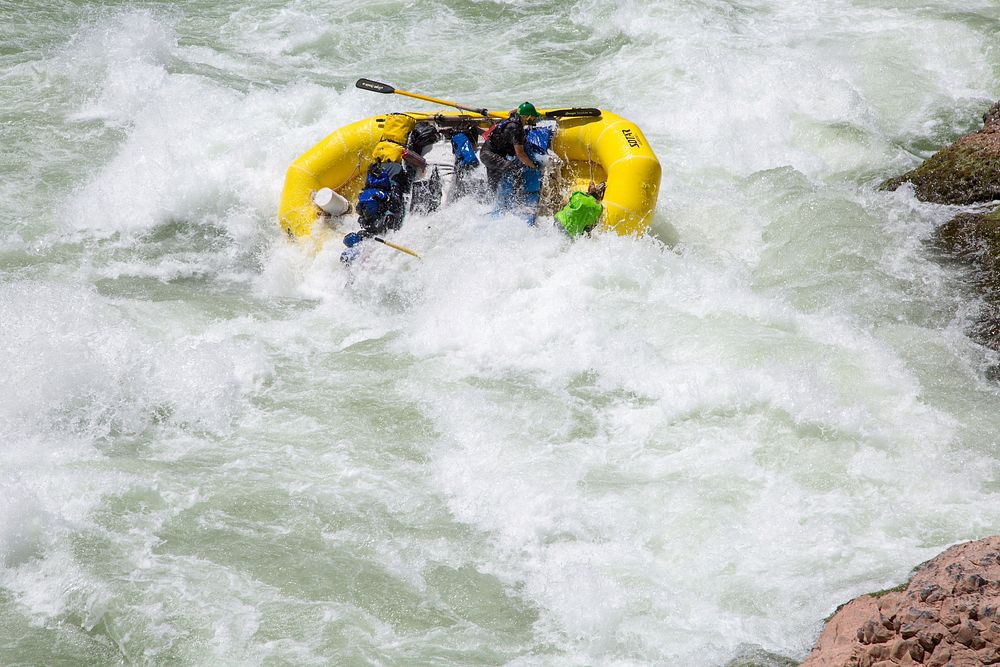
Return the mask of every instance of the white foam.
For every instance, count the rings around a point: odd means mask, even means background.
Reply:
[[[961,112],[997,95],[995,55],[972,14],[991,5],[937,1],[918,10],[835,3],[599,3],[323,6],[300,2],[207,10],[90,10],[68,44],[15,67],[8,77],[48,101],[58,85],[68,141],[39,135],[31,148],[44,164],[5,187],[18,221],[0,243],[11,258],[0,293],[0,385],[18,387],[0,402],[0,423],[7,438],[0,473],[0,581],[28,617],[45,625],[67,618],[118,645],[129,659],[260,663],[272,659],[322,663],[351,654],[361,661],[434,661],[444,651],[513,664],[723,664],[748,644],[802,658],[828,612],[855,594],[900,583],[912,567],[951,542],[992,532],[1000,521],[991,480],[998,397],[977,370],[992,358],[963,335],[972,309],[949,270],[931,260],[924,243],[953,209],[920,204],[909,190],[877,194],[871,185],[914,162],[914,138],[962,130]],[[422,261],[374,243],[352,268],[341,264],[338,238],[319,249],[287,244],[274,220],[285,168],[297,156],[342,124],[385,111],[436,106],[352,89],[359,75],[497,110],[519,102],[606,107],[639,123],[664,164],[654,235],[569,240],[544,219],[536,229],[467,199],[407,222],[390,240],[420,252]],[[86,163],[71,188],[38,185],[38,175]],[[457,593],[433,578],[440,566],[484,598]],[[356,566],[372,588],[335,587],[336,577]],[[280,546],[282,541],[315,549],[315,569]],[[335,601],[302,596],[301,580],[335,592]]]

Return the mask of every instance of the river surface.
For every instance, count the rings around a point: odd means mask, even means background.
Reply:
[[[979,307],[963,269],[936,254],[932,231],[958,209],[919,203],[908,188],[885,194],[875,187],[971,129],[1000,93],[1000,9],[994,0],[668,0],[181,1],[0,0],[0,665],[787,665],[805,658],[828,614],[854,595],[903,583],[911,568],[955,542],[1000,533],[1000,385],[989,378],[998,358],[967,335]],[[338,262],[339,247],[313,252],[283,239],[275,219],[285,170],[296,157],[341,124],[387,111],[436,107],[352,87],[359,76],[477,106],[595,106],[615,111],[640,125],[665,167],[659,203],[649,235],[568,240],[547,225],[532,229],[467,202],[409,221],[393,238],[423,255],[422,262],[380,246],[350,272]]]

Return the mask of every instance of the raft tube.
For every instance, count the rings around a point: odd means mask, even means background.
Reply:
[[[564,161],[571,183],[566,198],[573,189],[585,190],[589,181],[607,182],[601,226],[622,235],[642,234],[651,224],[657,200],[661,175],[660,163],[642,132],[635,124],[613,113],[602,111],[599,117],[559,118],[551,149]],[[287,173],[278,214],[280,226],[292,237],[309,237],[322,212],[313,201],[313,195],[324,187],[331,188],[351,201],[355,200],[361,188],[373,148],[381,136],[385,114],[356,122],[336,130],[293,162]],[[443,124],[458,122],[486,122],[480,117],[457,113],[405,112],[414,118]]]

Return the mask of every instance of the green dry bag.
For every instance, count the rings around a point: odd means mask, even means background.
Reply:
[[[577,191],[572,193],[568,204],[554,216],[557,221],[561,223],[567,234],[574,236],[587,232],[595,226],[602,212],[602,204],[594,197],[584,192]]]

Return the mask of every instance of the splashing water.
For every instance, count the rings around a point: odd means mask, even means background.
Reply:
[[[0,94],[4,151],[0,184],[0,416],[0,664],[619,664],[725,665],[737,658],[775,665],[804,658],[827,614],[853,595],[901,583],[913,566],[954,543],[1000,530],[996,459],[1000,396],[982,371],[998,361],[964,334],[978,307],[956,268],[938,260],[925,242],[955,208],[919,204],[908,190],[881,194],[874,187],[969,129],[1000,92],[1000,56],[993,44],[1000,17],[992,3],[937,0],[906,9],[890,2],[550,2],[210,2],[0,4]],[[353,89],[361,76],[461,102],[503,109],[521,103],[606,107],[639,123],[665,165],[660,204],[649,236],[569,241],[545,224],[535,230],[466,202],[408,220],[395,239],[421,252],[422,262],[380,246],[350,271],[338,263],[339,246],[312,252],[282,239],[275,217],[284,171],[292,160],[334,128],[375,113],[431,106]]]

